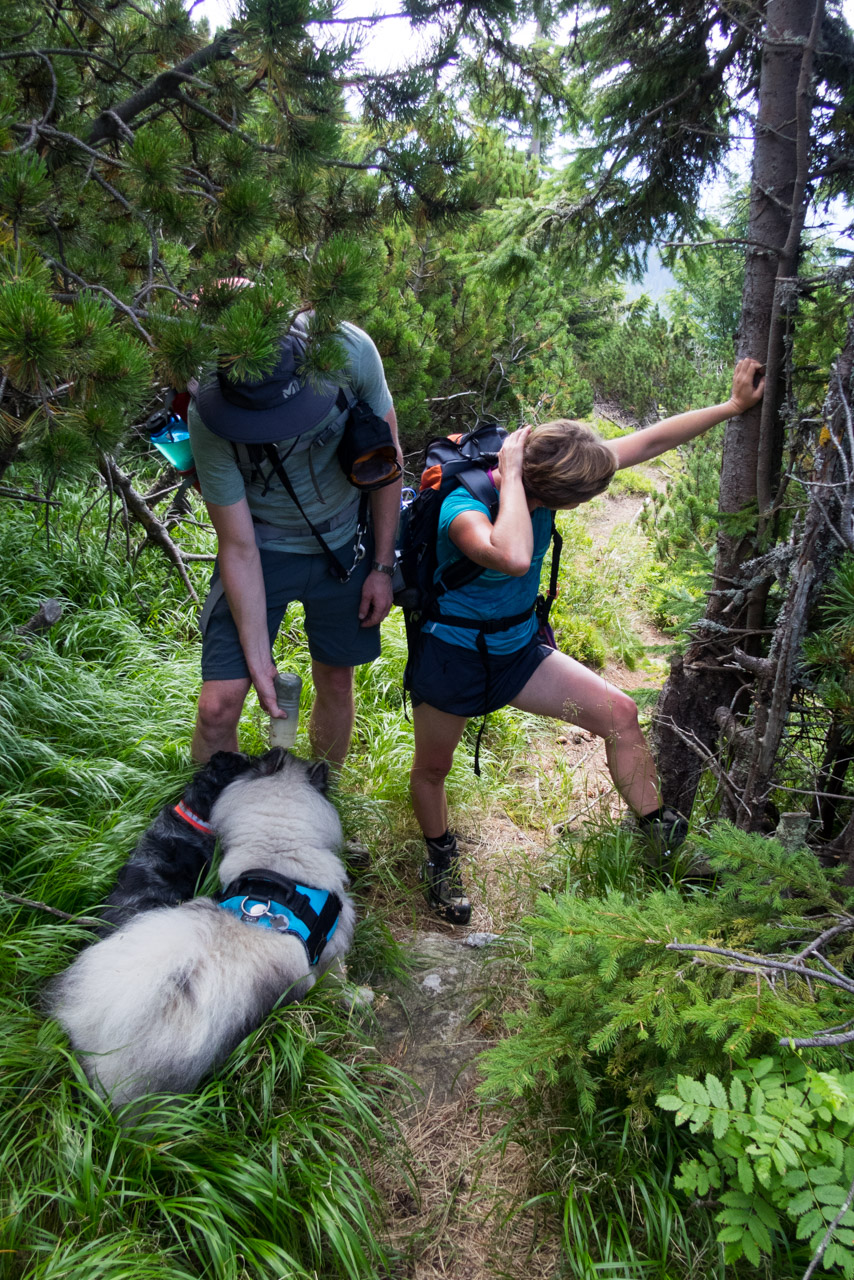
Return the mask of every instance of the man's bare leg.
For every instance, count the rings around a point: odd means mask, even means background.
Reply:
[[[248,678],[208,681],[203,683],[199,701],[196,724],[192,742],[192,757],[199,763],[206,763],[216,751],[238,751],[237,726],[251,682]]]
[[[353,681],[354,667],[333,667],[313,659],[312,664],[312,675],[315,688],[315,697],[309,723],[309,737],[313,754],[340,768],[343,764],[349,747],[355,716]]]

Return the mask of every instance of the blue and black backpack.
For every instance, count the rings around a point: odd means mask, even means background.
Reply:
[[[440,600],[448,592],[472,583],[485,569],[463,556],[449,564],[438,578],[437,542],[440,508],[445,498],[460,485],[486,507],[493,522],[498,511],[498,494],[488,472],[498,464],[498,455],[508,431],[494,422],[485,421],[467,433],[436,438],[427,445],[419,490],[411,503],[403,508],[399,535],[394,601],[404,612],[409,657],[404,677],[404,690],[410,687],[410,669],[426,621],[440,619],[444,624],[478,631],[476,644],[488,674],[486,635],[509,629],[524,622],[535,610],[543,643],[555,644],[547,619],[557,592],[557,580],[562,540],[552,520],[553,549],[548,590],[525,611],[506,618],[483,621],[451,615],[441,610]],[[477,748],[474,772],[480,773]],[[477,746],[484,728],[481,724]]]

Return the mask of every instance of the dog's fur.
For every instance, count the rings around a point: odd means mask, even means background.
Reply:
[[[138,913],[161,907],[174,906],[193,897],[202,876],[209,867],[215,847],[215,834],[200,831],[178,815],[173,805],[166,805],[144,833],[118,874],[116,886],[110,894],[101,915],[106,927],[97,931],[102,936],[108,936]],[[236,752],[219,752],[197,771],[185,790],[182,799],[184,806],[204,822],[209,822],[213,805],[224,789],[240,775],[250,771],[257,777],[281,765],[280,758],[273,752],[259,758]]]
[[[263,1020],[284,992],[289,1000],[302,999],[321,973],[346,954],[352,940],[356,913],[346,893],[347,875],[337,852],[343,836],[337,812],[326,797],[327,765],[306,763],[281,751],[281,768],[260,778],[251,770],[230,783],[213,806],[211,819],[225,850],[219,874],[224,886],[249,869],[262,868],[338,894],[343,904],[336,929],[313,970],[300,939],[245,923],[206,897],[176,907],[143,912],[85,951],[47,989],[48,1010],[66,1030],[92,1084],[117,1107],[148,1092],[188,1092]]]

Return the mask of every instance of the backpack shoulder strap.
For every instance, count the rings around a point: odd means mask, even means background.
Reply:
[[[261,444],[230,441],[231,447],[238,466],[242,468],[247,467],[250,472],[249,483],[253,484],[258,480],[264,483],[264,489],[266,493],[267,485],[261,467],[265,457],[263,448]]]
[[[328,545],[302,506],[284,467],[282,459],[274,445],[268,444],[262,446],[271,465],[289,496],[308,526],[311,533],[325,556],[331,572],[342,583],[347,581],[364,553],[364,547],[361,548],[362,554],[357,554],[354,564],[349,571],[344,568],[336,554]],[[365,501],[364,507],[360,506],[360,514],[365,515],[368,507]]]
[[[486,470],[481,466],[469,463],[465,470],[459,471],[453,476],[454,484],[449,489],[449,494],[454,488],[463,487],[477,501],[487,507],[490,520],[494,522],[498,510],[499,496]],[[452,562],[441,574],[436,586],[435,599],[437,600],[448,591],[458,589],[471,583],[484,572],[484,568],[462,554],[459,559]]]
[[[495,519],[498,510],[499,500],[499,495],[487,471],[481,466],[471,465],[457,474],[456,478],[459,484],[464,487],[473,498],[487,507],[491,522]]]
[[[539,594],[535,605],[538,623],[543,627],[548,625],[548,620],[551,608],[558,594],[558,576],[561,552],[563,544],[562,536],[557,529],[555,512],[552,512],[551,535],[552,548],[549,584],[546,594]]]

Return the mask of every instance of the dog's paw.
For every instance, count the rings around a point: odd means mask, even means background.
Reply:
[[[347,869],[352,876],[364,873],[370,870],[372,861],[370,850],[361,842],[355,839],[349,839],[344,844],[341,855]]]

